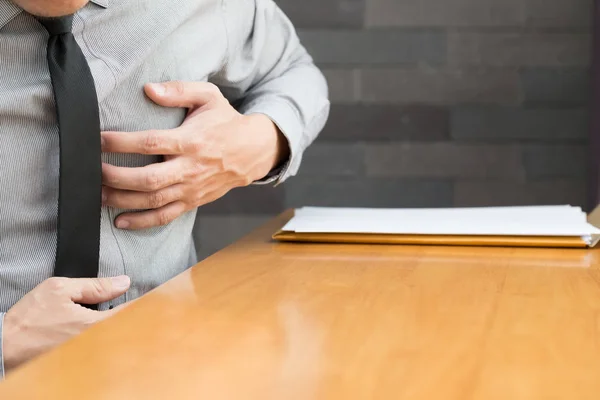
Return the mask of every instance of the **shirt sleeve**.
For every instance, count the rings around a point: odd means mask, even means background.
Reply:
[[[316,138],[325,125],[329,112],[328,88],[325,78],[301,43],[291,22],[273,0],[222,0],[223,15],[228,37],[227,59],[223,62],[223,68],[210,80],[219,87],[225,96],[243,114],[264,114],[274,122],[286,138],[290,149],[290,158],[268,175],[262,183],[280,183],[297,173],[304,151]]]
[[[0,313],[0,381],[4,379],[4,366],[3,347],[3,322],[5,313]]]

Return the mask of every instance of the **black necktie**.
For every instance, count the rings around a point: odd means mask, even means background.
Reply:
[[[73,15],[59,18],[37,18],[50,34],[47,49],[48,65],[54,92],[57,118],[60,131],[60,168],[57,247],[54,276],[74,278],[89,278],[98,276],[102,174],[101,169],[101,141],[98,102],[93,78],[86,60],[71,31],[73,19]]]

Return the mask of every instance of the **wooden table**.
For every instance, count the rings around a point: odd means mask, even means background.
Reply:
[[[251,399],[270,400],[349,399],[508,400],[557,399],[580,400],[600,398],[600,255],[599,251],[530,249],[275,244],[268,238],[289,217],[288,213],[142,298],[117,316],[98,325],[77,338],[13,373],[0,387],[0,399],[174,399]]]

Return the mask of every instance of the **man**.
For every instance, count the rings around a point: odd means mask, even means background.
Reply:
[[[297,172],[303,152],[324,126],[329,110],[325,80],[299,42],[290,22],[271,0],[89,0],[0,0],[0,340],[0,375],[76,335],[88,327],[118,311],[123,303],[138,297],[193,265],[196,260],[192,234],[196,208],[222,197],[232,188],[254,184],[279,184]],[[79,262],[73,267],[73,260],[94,259],[98,262]],[[67,266],[67,274],[58,273],[59,264]],[[96,271],[88,277],[80,271]],[[77,215],[78,207],[88,210]],[[98,186],[89,183],[98,177]],[[94,206],[98,197],[97,219]]]

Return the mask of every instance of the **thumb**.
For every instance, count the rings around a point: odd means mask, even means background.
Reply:
[[[73,302],[83,304],[97,304],[114,299],[122,295],[129,289],[131,282],[129,277],[125,276],[117,276],[119,277],[87,279],[89,278],[68,279],[67,284],[67,289],[71,299]]]
[[[145,85],[145,91],[148,97],[157,104],[165,107],[198,108],[204,106],[214,101],[224,98],[219,89],[214,84],[206,82],[193,82],[171,81],[172,82],[154,83]]]

